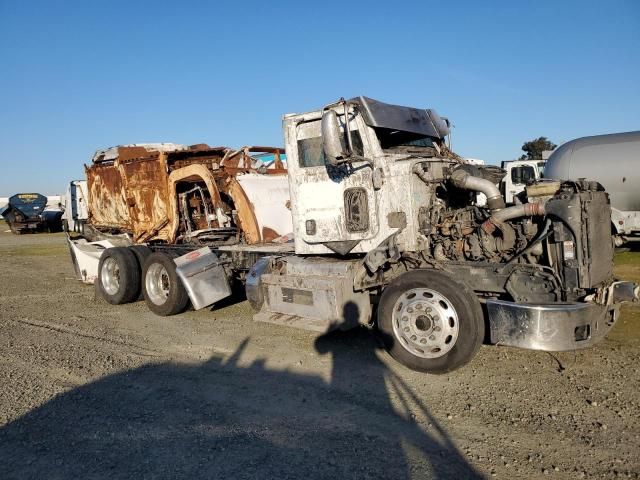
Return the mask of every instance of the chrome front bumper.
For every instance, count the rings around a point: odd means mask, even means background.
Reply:
[[[619,305],[600,305],[589,303],[545,304],[547,305],[525,304],[496,300],[490,300],[486,302],[489,321],[491,343],[529,349],[551,351],[564,351],[589,347],[604,337],[619,317]]]

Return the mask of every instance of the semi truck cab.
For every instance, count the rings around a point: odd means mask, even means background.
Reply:
[[[514,197],[523,192],[527,184],[534,182],[544,177],[544,169],[546,164],[546,160],[516,160],[512,161],[503,161],[501,167],[507,172],[501,184],[501,189],[507,204],[514,204]]]
[[[390,105],[363,96],[339,101],[312,112],[283,116],[296,253],[264,256],[251,269],[245,289],[259,320],[319,331],[375,324],[392,356],[412,369],[438,374],[460,367],[471,360],[486,335],[491,343],[545,350],[567,350],[586,347],[603,337],[617,319],[620,301],[638,301],[638,287],[633,283],[616,281],[613,276],[613,245],[609,227],[610,205],[606,192],[596,181],[535,183],[543,168],[539,161],[514,163],[513,180],[524,185],[526,177],[535,182],[524,187],[524,203],[509,207],[497,184],[501,181],[494,168],[470,165],[447,148],[449,121],[432,110]],[[478,192],[487,195],[486,208],[475,204]]]

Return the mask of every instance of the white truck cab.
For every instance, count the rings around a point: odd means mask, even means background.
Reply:
[[[554,182],[549,190],[526,185],[544,174],[544,160],[511,162],[507,191],[512,202],[515,188],[527,188],[527,196],[522,203],[508,208],[498,186],[503,172],[483,165],[474,165],[447,149],[449,122],[431,110],[386,104],[366,97],[358,97],[326,105],[321,109],[301,114],[288,114],[283,117],[295,250],[261,257],[246,276],[246,296],[256,311],[255,320],[324,332],[376,323],[387,349],[396,360],[417,371],[445,373],[470,362],[486,335],[491,343],[551,351],[581,349],[601,339],[617,320],[619,302],[638,300],[638,286],[629,282],[612,282],[613,248],[609,227],[610,206],[605,192],[594,182]],[[478,193],[486,195],[486,206],[477,205]]]
[[[513,204],[515,196],[524,191],[527,184],[540,179],[544,177],[544,169],[546,164],[546,160],[525,160],[503,161],[501,167],[507,172],[501,184],[501,188],[507,204]]]

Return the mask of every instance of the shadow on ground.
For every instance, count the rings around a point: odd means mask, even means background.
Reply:
[[[162,363],[114,374],[61,395],[0,429],[0,479],[176,478],[255,479],[437,478],[479,478],[479,474],[469,465],[420,399],[375,356],[376,344],[366,330],[361,330],[325,335],[316,341],[317,352],[333,357],[331,382],[312,375],[269,370],[260,359],[247,366],[240,359],[249,340],[245,340],[229,358],[214,357],[203,363],[193,365]],[[398,399],[393,409],[391,397]]]

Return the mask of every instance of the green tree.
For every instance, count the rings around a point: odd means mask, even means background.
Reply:
[[[539,138],[523,143],[522,149],[525,153],[520,158],[520,160],[527,160],[542,159],[542,152],[546,150],[553,150],[558,146],[552,142],[546,137],[539,137]]]

